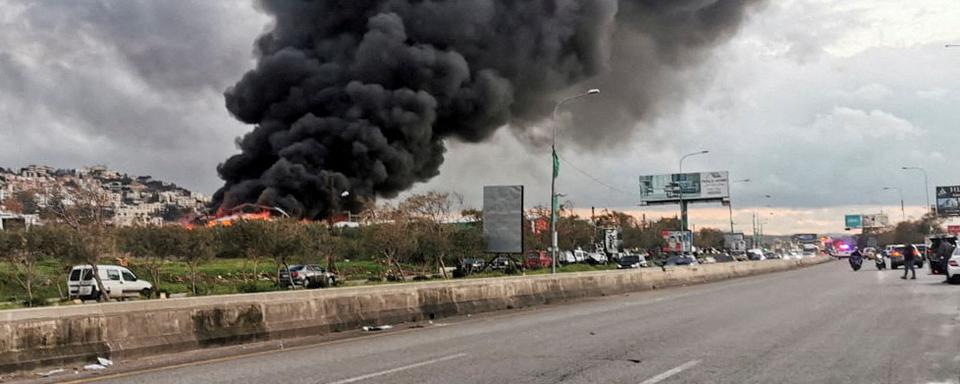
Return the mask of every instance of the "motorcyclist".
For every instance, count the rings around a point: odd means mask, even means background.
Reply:
[[[850,265],[856,270],[862,263],[862,254],[858,247],[857,249],[856,246],[853,251],[851,253],[849,259]]]

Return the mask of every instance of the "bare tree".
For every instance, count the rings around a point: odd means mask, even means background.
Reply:
[[[424,194],[416,194],[409,197],[399,205],[398,210],[417,224],[426,229],[433,244],[434,264],[445,279],[447,276],[444,260],[452,248],[450,223],[455,217],[454,213],[459,211],[463,203],[463,196],[456,193],[431,191]]]
[[[366,227],[363,232],[364,239],[363,243],[371,254],[377,255],[379,260],[388,270],[393,269],[392,275],[402,280],[405,275],[401,262],[417,248],[417,239],[409,231],[411,227],[409,217],[395,207],[388,205],[384,205],[369,213],[375,222],[375,223]]]
[[[200,264],[208,261],[214,257],[216,250],[216,236],[213,229],[207,228],[196,228],[191,230],[185,228],[175,227],[178,240],[176,244],[176,253],[178,257],[186,262],[190,270],[192,293],[198,295],[197,282],[199,280],[198,273]]]
[[[75,259],[91,266],[98,290],[98,300],[105,301],[110,299],[98,272],[98,265],[102,258],[113,254],[116,249],[115,236],[109,227],[112,214],[112,202],[110,194],[94,185],[78,186],[71,188],[63,187],[53,192],[53,196],[45,210],[52,214],[57,221],[72,229],[74,233],[71,237],[71,256]]]
[[[121,247],[124,251],[136,256],[140,265],[148,271],[154,282],[154,292],[159,292],[161,288],[161,276],[164,263],[173,257],[177,250],[179,240],[178,236],[179,232],[177,227],[138,227],[125,228],[119,234]]]

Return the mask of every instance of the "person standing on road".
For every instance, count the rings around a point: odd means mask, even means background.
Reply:
[[[919,252],[916,246],[912,244],[908,244],[904,250],[904,274],[900,279],[907,279],[908,271],[913,273],[911,279],[916,279],[915,264],[915,260]]]
[[[955,246],[952,244],[945,238],[941,238],[937,251],[936,251],[938,259],[935,261],[942,265],[940,265],[941,270],[945,276],[947,276],[946,269],[947,271],[948,264],[947,264],[953,253]],[[948,283],[950,279],[945,279],[943,283]]]

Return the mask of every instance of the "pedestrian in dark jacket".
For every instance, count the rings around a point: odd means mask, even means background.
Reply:
[[[916,246],[912,244],[908,244],[904,250],[904,275],[900,278],[907,279],[908,271],[913,273],[911,279],[916,279],[915,264],[916,257],[918,257],[919,251]]]
[[[939,266],[943,272],[945,276],[948,276],[946,272],[948,267],[948,262],[954,252],[955,246],[946,239],[941,239],[939,246],[936,252],[938,258],[936,261],[941,265]],[[948,279],[943,281],[945,283],[949,282]]]

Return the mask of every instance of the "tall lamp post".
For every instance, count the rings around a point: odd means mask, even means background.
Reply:
[[[730,197],[730,201],[728,203],[729,214],[730,228],[730,233],[732,234],[735,232],[732,208],[732,197]],[[751,182],[751,179],[741,179],[743,180],[738,180],[730,181],[731,185],[735,183],[747,183]]]
[[[553,113],[553,119],[552,142],[551,146],[552,160],[551,199],[550,197],[551,207],[551,254],[552,256],[551,269],[552,274],[556,273],[558,247],[558,239],[556,229],[558,202],[555,190],[555,186],[559,171],[559,159],[557,155],[556,146],[557,126],[559,122],[558,115],[561,106],[566,103],[586,96],[596,95],[600,93],[600,89],[591,89],[586,92],[565,98],[556,103]]]
[[[929,212],[931,207],[929,197],[929,188],[928,177],[927,173],[924,168],[918,167],[908,167],[904,166],[906,167],[902,167],[902,170],[917,170],[923,173],[924,181],[924,196],[926,200],[926,211]],[[934,211],[936,217],[936,212],[934,209]]]
[[[886,191],[891,190],[895,190],[898,192],[900,200],[901,210],[901,221],[905,221],[905,212],[903,194],[902,189],[898,187],[884,187],[883,190]]]
[[[707,150],[703,150],[697,152],[689,153],[681,157],[679,161],[679,165],[678,184],[679,198],[681,214],[681,226],[680,230],[683,232],[687,232],[687,208],[686,204],[683,199],[683,187],[679,180],[681,178],[683,178],[683,164],[684,160],[690,157],[700,155],[708,154],[710,152]]]

